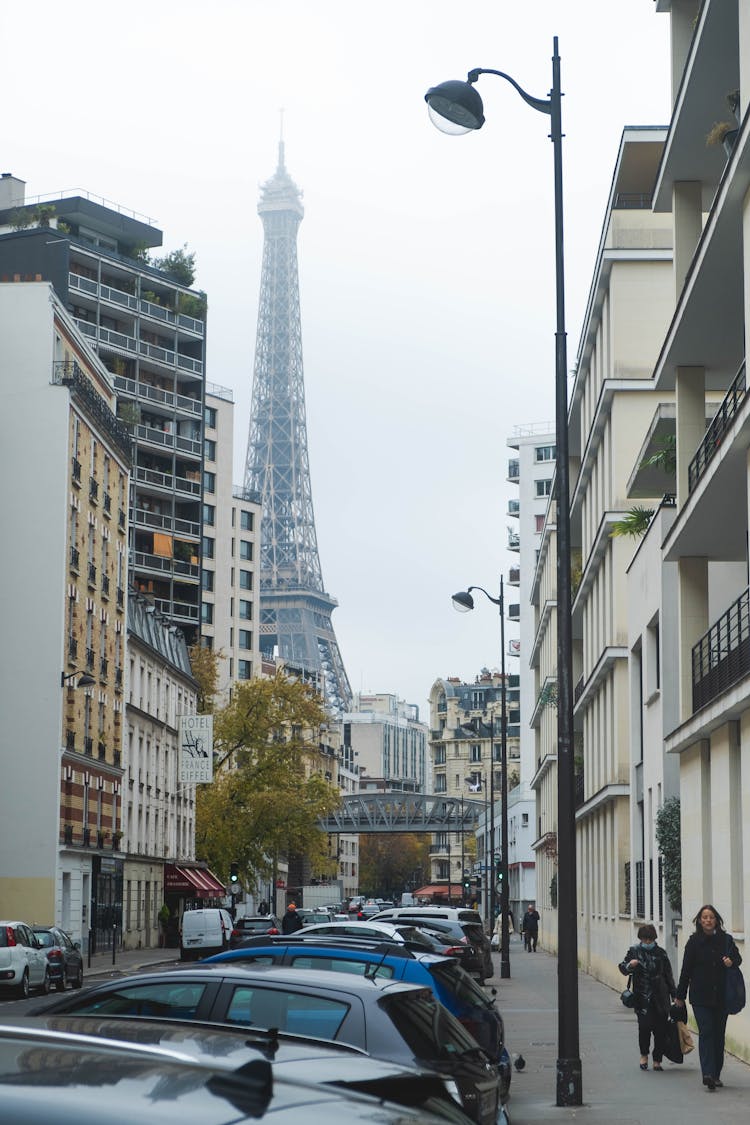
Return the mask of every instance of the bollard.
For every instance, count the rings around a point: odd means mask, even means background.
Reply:
[[[88,953],[87,966],[90,970],[91,964],[92,951],[93,937],[93,930],[89,928],[88,935]]]
[[[117,923],[113,922],[112,931],[112,964],[115,965],[116,957],[116,924]]]

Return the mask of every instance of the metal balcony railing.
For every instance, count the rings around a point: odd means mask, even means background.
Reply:
[[[88,581],[89,585],[95,585],[96,583],[97,569],[95,564],[89,561],[88,568]]]
[[[78,643],[76,638],[72,636],[68,638],[68,656],[71,661],[75,661],[77,659],[78,651]]]
[[[80,558],[78,549],[72,546],[70,549],[70,565],[73,570],[78,571]]]
[[[88,671],[92,671],[94,667],[95,661],[95,654],[93,648],[86,648],[86,665]]]
[[[745,590],[740,596],[711,627],[692,649],[692,694],[693,710],[697,711],[730,687],[750,671],[750,590]]]
[[[635,862],[636,899],[635,910],[637,918],[645,918],[645,868],[644,861],[640,860]]]
[[[717,412],[712,420],[700,445],[689,466],[688,475],[689,491],[692,492],[704,474],[720,446],[724,437],[747,394],[745,361],[744,360]]]
[[[103,596],[108,597],[110,589],[110,578],[106,575],[102,575],[101,585],[102,591]]]
[[[77,458],[73,457],[72,462],[72,479],[75,484],[80,485],[82,471],[81,464]]]

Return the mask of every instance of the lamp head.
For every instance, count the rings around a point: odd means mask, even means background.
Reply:
[[[471,594],[468,590],[455,593],[452,597],[452,603],[455,610],[462,613],[468,612],[474,609],[474,601]]]
[[[480,96],[472,84],[466,81],[450,80],[429,89],[425,96],[431,121],[441,131],[450,135],[459,135],[481,128],[484,123],[483,104]]]

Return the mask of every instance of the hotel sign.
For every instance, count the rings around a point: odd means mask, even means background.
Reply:
[[[179,717],[179,781],[191,783],[210,783],[213,779],[213,716],[209,714],[185,715]]]

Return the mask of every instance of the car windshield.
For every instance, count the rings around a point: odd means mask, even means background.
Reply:
[[[478,1046],[476,1041],[463,1027],[428,991],[386,994],[380,1002],[384,1008],[401,1036],[418,1059],[428,1062],[439,1060],[454,1060],[467,1053],[476,1053]]]
[[[66,1010],[81,1013],[101,1013],[142,1017],[152,1017],[176,1019],[194,1019],[206,986],[198,983],[181,981],[176,973],[174,982],[164,983],[150,983],[113,989],[104,993],[95,994],[69,1006]]]
[[[428,970],[433,978],[444,985],[459,1001],[475,1006],[486,1008],[493,1008],[493,1002],[469,974],[463,971],[454,961],[443,961],[428,966]]]
[[[41,946],[46,947],[51,947],[58,944],[56,937],[51,932],[42,930],[42,931],[35,930],[34,933]]]
[[[414,926],[400,926],[396,927],[398,932],[404,940],[414,944],[422,946],[426,950],[434,950],[434,942],[430,937]]]
[[[274,926],[274,920],[267,917],[256,919],[243,919],[238,923],[237,928],[251,932],[259,932],[263,933]]]

